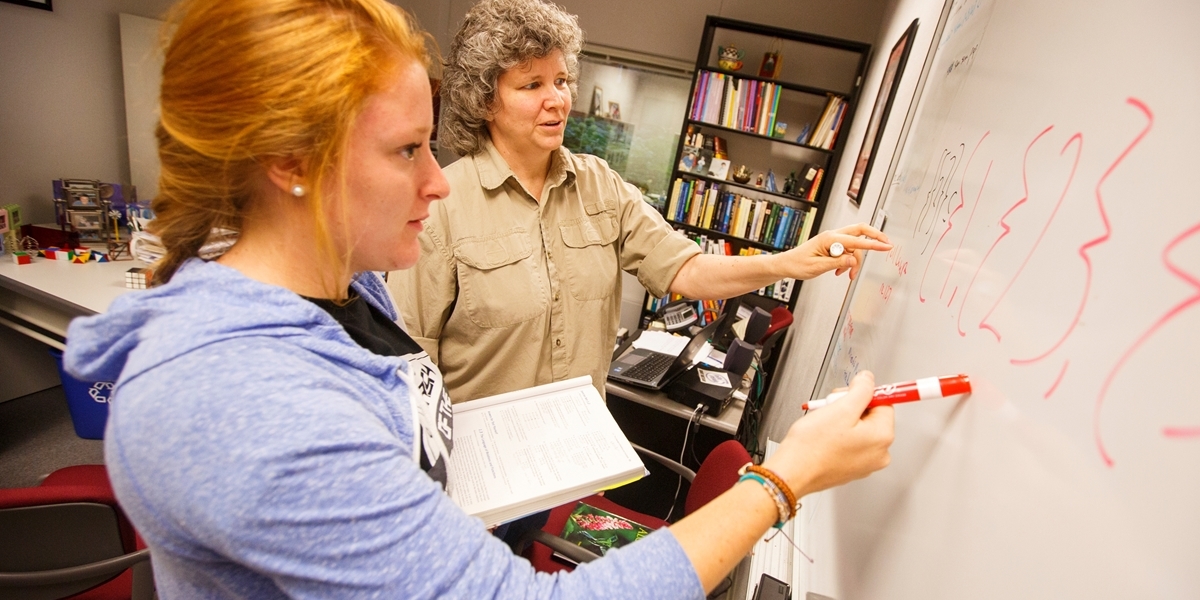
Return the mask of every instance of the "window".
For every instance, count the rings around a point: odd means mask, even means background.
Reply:
[[[563,144],[574,152],[592,154],[604,159],[627,181],[640,189],[645,199],[661,210],[665,206],[675,153],[687,106],[694,66],[684,62],[589,44],[581,55],[577,100],[568,120]]]

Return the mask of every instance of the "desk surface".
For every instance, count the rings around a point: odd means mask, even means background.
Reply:
[[[16,323],[27,330],[30,323],[43,331],[33,336],[40,339],[48,337],[57,342],[50,345],[61,347],[70,319],[105,312],[118,296],[133,291],[124,287],[124,274],[129,268],[146,266],[144,262],[133,260],[98,263],[75,264],[65,261],[37,259],[30,265],[16,265],[7,254],[0,258],[0,319],[10,315],[26,323]],[[11,321],[5,325],[14,326]]]
[[[646,390],[606,380],[605,389],[607,394],[612,395],[653,408],[686,420],[692,417],[693,409],[672,400],[663,392]],[[700,424],[731,435],[736,435],[745,405],[745,400],[735,398],[724,411],[716,417],[705,415],[701,417]]]

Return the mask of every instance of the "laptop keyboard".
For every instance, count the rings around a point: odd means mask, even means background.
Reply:
[[[660,353],[656,353],[648,356],[632,367],[623,372],[623,376],[627,378],[650,382],[667,370],[674,361],[676,357],[668,354]]]

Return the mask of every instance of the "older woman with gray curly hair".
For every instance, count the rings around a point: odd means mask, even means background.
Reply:
[[[562,147],[564,128],[575,99],[582,34],[575,16],[544,0],[482,0],[468,12],[445,58],[439,143],[464,157],[443,170],[452,187],[450,197],[434,206],[420,237],[423,255],[417,269],[396,273],[390,284],[412,335],[439,365],[452,398],[457,402],[588,374],[602,394],[620,316],[621,270],[631,273],[656,297],[671,292],[697,299],[727,298],[760,288],[785,277],[806,279],[830,270],[857,272],[863,250],[890,250],[883,233],[862,224],[820,234],[801,246],[783,254],[742,257],[703,255],[697,245],[678,233],[599,157],[575,154]],[[836,241],[852,252],[834,258],[827,250]]]

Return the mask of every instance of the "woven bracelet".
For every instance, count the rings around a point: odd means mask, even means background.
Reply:
[[[748,463],[738,471],[743,474],[748,473],[757,474],[767,480],[771,481],[783,496],[789,511],[788,520],[792,519],[800,508],[800,503],[798,499],[787,484],[774,472],[759,465]]]
[[[776,507],[780,519],[772,526],[779,530],[789,519],[789,509],[786,504],[786,500],[782,493],[775,484],[754,473],[743,473],[738,482],[752,480],[758,482],[769,495],[772,499]]]

